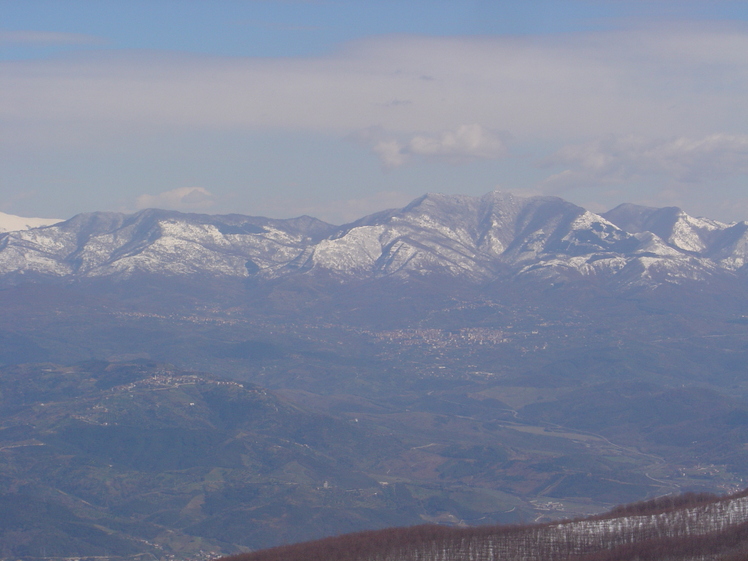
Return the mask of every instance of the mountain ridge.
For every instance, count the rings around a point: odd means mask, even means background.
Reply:
[[[709,279],[715,275],[739,278],[748,254],[748,223],[725,224],[711,219],[691,217],[677,207],[654,208],[625,204],[599,215],[557,197],[522,197],[497,191],[481,196],[426,194],[400,209],[385,210],[338,227],[310,217],[275,219],[234,214],[224,215],[189,214],[150,208],[131,215],[116,213],[86,213],[49,227],[0,234],[0,279],[44,279],[125,278],[134,274],[165,276],[201,275],[264,280],[272,280],[304,274],[325,274],[341,280],[443,275],[479,283],[498,279],[535,277],[547,280],[596,279],[626,287]]]

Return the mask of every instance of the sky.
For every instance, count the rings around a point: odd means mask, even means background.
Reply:
[[[597,1],[549,0],[328,0],[0,0],[0,212],[57,219],[94,211],[134,212],[151,207],[209,213],[237,213],[282,218],[308,214],[338,225],[386,208],[399,207],[427,192],[478,195],[497,189],[523,195],[556,195],[598,213],[626,202],[658,207],[679,206],[690,214],[729,222],[748,219],[748,2],[724,0],[601,0]]]

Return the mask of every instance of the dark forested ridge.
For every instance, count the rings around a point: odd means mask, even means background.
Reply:
[[[722,497],[706,494],[686,494],[618,507],[606,514],[577,520],[533,525],[489,526],[473,528],[454,528],[430,525],[358,533],[228,557],[222,561],[517,561],[691,561],[703,560],[724,561],[743,561],[748,558],[748,490],[731,496]]]

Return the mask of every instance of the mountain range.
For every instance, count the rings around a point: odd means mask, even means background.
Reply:
[[[78,215],[59,224],[0,235],[0,275],[6,279],[33,278],[81,279],[88,278],[126,278],[136,275],[227,277],[270,280],[303,274],[328,276],[340,280],[443,275],[475,282],[485,282],[508,277],[536,277],[554,280],[586,278],[622,286],[648,286],[714,277],[741,278],[748,253],[748,223],[729,224],[690,216],[676,207],[654,208],[625,204],[599,215],[556,197],[522,197],[494,191],[481,197],[431,194],[418,198],[403,208],[376,213],[346,225],[334,226],[307,216],[285,220],[237,215],[203,215],[151,209],[129,215],[98,212]]]

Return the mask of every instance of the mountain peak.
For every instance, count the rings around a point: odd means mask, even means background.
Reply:
[[[647,231],[646,224],[652,215],[659,210],[658,208],[639,205],[628,203],[623,203],[600,215],[622,229],[632,233],[639,233]]]

